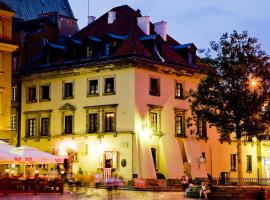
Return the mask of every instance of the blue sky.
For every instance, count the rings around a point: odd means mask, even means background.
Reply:
[[[163,20],[167,22],[168,34],[181,43],[194,42],[198,48],[209,48],[209,41],[217,41],[224,32],[228,32],[231,33],[234,29],[240,32],[247,29],[250,35],[259,39],[263,49],[270,55],[270,11],[269,13],[270,4],[270,0],[184,0],[90,0],[90,15],[98,17],[100,16],[114,7],[127,4],[134,9],[140,9],[143,15],[149,15],[152,22]],[[75,16],[78,20],[79,27],[82,28],[87,24],[88,6],[88,0],[69,0]]]

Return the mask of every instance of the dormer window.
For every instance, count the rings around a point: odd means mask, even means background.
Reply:
[[[88,58],[92,57],[93,53],[93,51],[92,46],[87,46],[86,49],[86,54],[87,58]]]
[[[195,64],[195,53],[190,51],[188,53],[188,64],[193,65]]]

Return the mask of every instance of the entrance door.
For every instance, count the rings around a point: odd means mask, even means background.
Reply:
[[[104,179],[111,178],[113,165],[113,152],[111,151],[105,151],[104,158],[104,166],[103,173]]]
[[[155,148],[151,148],[151,150],[153,161],[155,168],[156,170],[157,168],[157,156],[156,153],[157,155],[156,150]]]

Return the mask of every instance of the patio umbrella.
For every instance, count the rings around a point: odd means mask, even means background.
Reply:
[[[10,150],[9,152],[17,155],[21,158],[20,163],[25,164],[54,164],[63,163],[64,158],[56,156],[46,152],[41,151],[35,148],[27,146],[20,146],[22,147],[17,147]]]
[[[6,151],[10,151],[12,149],[16,147],[12,146],[5,142],[1,140],[0,141],[0,150]]]
[[[3,150],[1,148],[0,150],[0,164],[9,164],[17,162],[19,159],[20,161],[20,156],[17,155]]]

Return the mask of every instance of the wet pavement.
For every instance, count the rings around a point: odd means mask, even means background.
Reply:
[[[184,192],[155,192],[120,190],[109,192],[104,189],[99,189],[97,190],[93,188],[80,188],[78,191],[74,188],[69,188],[65,190],[64,195],[56,194],[42,194],[38,195],[28,194],[13,194],[5,196],[0,195],[0,200],[25,200],[29,199],[34,200],[90,200],[144,200],[171,200],[188,199],[184,197]],[[192,199],[187,198],[190,200]]]

